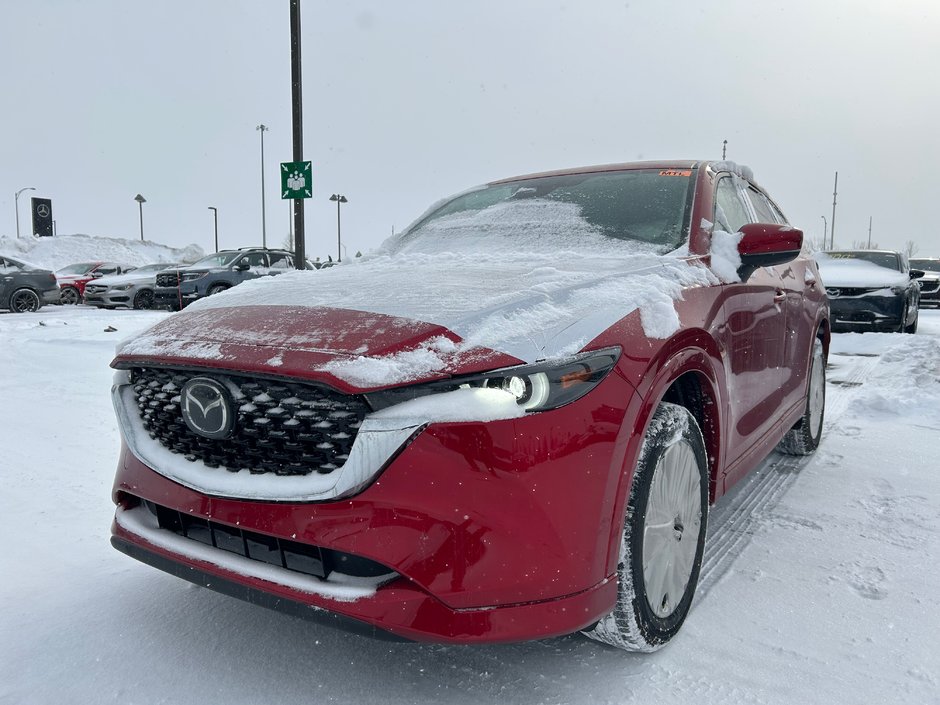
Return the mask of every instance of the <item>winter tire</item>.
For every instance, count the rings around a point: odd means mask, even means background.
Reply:
[[[918,327],[919,311],[915,311],[914,320],[908,325],[904,327],[904,333],[911,334],[915,334]]]
[[[81,300],[81,296],[75,287],[68,286],[61,289],[60,296],[60,303],[64,305],[75,305],[79,304]]]
[[[154,306],[154,292],[149,289],[143,289],[136,294],[133,301],[133,308],[141,310],[151,310]]]
[[[703,438],[695,417],[682,406],[664,402],[657,408],[646,433],[628,498],[618,566],[618,594],[615,608],[587,633],[590,637],[625,650],[651,652],[663,647],[679,630],[690,609],[698,579],[704,549],[708,507],[708,468]]]
[[[815,339],[808,382],[806,403],[803,416],[787,433],[778,445],[778,450],[791,455],[808,455],[814,452],[818,446],[821,438],[825,407],[825,360],[822,341]]]
[[[220,293],[231,287],[225,284],[213,284],[207,291],[207,295],[210,296]]]
[[[35,312],[39,310],[41,303],[39,296],[32,290],[27,288],[23,288],[13,292],[9,300],[9,310],[14,313]]]

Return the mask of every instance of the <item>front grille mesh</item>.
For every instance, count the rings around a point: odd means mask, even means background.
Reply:
[[[156,286],[163,287],[176,287],[178,284],[178,273],[175,271],[167,273],[158,273],[156,277]]]
[[[927,293],[931,293],[937,291],[940,287],[940,281],[934,280],[929,281],[921,281],[921,291]]]
[[[150,436],[172,452],[180,454],[192,461],[201,460],[207,467],[224,468],[233,472],[248,470],[253,474],[302,475],[331,473],[346,462],[360,426],[369,409],[362,397],[346,395],[318,386],[223,374],[149,368],[133,368],[131,377],[139,415]],[[226,386],[233,395],[236,417],[232,436],[219,440],[208,439],[193,432],[183,420],[180,393],[186,382],[193,377],[210,377]]]

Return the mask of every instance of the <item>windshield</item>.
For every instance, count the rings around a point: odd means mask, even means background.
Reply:
[[[168,268],[178,266],[171,263],[161,263],[159,264],[152,264],[141,266],[132,271],[136,274],[137,273],[157,272]]]
[[[224,267],[228,265],[238,257],[242,253],[238,252],[220,252],[208,256],[201,259],[188,267],[191,268],[201,268]]]
[[[911,267],[934,272],[940,271],[940,259],[924,258],[914,258],[909,260]]]
[[[630,241],[629,250],[664,253],[674,249],[685,240],[693,170],[671,171],[646,169],[543,177],[494,184],[456,196],[419,221],[399,238],[400,249],[427,249],[419,246],[422,241],[446,241],[450,248],[469,240],[474,247],[486,247],[506,240],[520,246],[546,249],[592,247],[603,242]]]
[[[78,263],[64,267],[64,268],[57,270],[56,274],[73,275],[85,274],[94,268],[99,264],[96,262],[88,262],[84,263]]]
[[[866,261],[879,266],[897,271],[901,271],[900,259],[897,254],[890,252],[854,251],[834,251],[823,253],[828,257],[832,259],[852,259]]]

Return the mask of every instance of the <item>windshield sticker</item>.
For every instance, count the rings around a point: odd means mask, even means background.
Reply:
[[[691,170],[663,170],[659,172],[659,176],[670,176],[687,177],[691,176]]]

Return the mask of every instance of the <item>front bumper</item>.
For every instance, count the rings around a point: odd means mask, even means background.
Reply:
[[[829,297],[832,330],[837,331],[867,330],[874,331],[895,331],[903,325],[905,296],[890,296]]]
[[[131,307],[136,290],[132,289],[124,290],[108,290],[99,292],[93,290],[86,286],[83,301],[86,305],[101,306],[108,306],[112,307],[123,306]]]
[[[615,574],[619,540],[623,470],[639,450],[635,434],[623,433],[625,415],[639,413],[635,393],[623,380],[613,375],[585,398],[558,410],[505,421],[435,424],[424,430],[362,491],[351,497],[321,502],[256,501],[211,495],[186,487],[153,470],[124,448],[113,492],[118,507],[113,532],[116,547],[162,569],[237,596],[294,613],[315,613],[317,607],[406,639],[454,643],[500,642],[559,636],[588,627],[612,609],[617,589]],[[144,500],[172,508],[182,514],[224,526],[345,553],[388,566],[395,579],[347,601],[316,588],[297,584],[295,571],[227,553],[225,562],[212,557],[224,553],[213,538],[208,547],[156,527],[157,535],[125,520]]]

